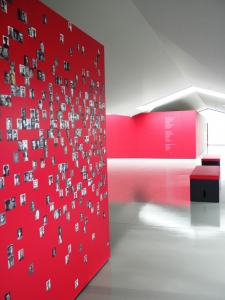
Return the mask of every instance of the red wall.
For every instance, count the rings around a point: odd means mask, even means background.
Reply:
[[[108,157],[115,158],[167,158],[194,158],[200,154],[204,149],[206,145],[205,135],[206,125],[205,119],[200,116],[196,111],[175,111],[173,112],[161,112],[145,113],[132,117],[113,115],[107,115],[107,145]]]
[[[3,46],[3,36],[8,37],[8,26],[14,28],[15,38],[9,38],[7,47],[5,44],[4,56],[0,55],[0,180],[4,182],[4,187],[0,185],[0,299],[6,299],[10,295],[13,300],[30,299],[74,299],[107,261],[109,257],[109,228],[107,182],[105,119],[104,58],[104,47],[73,25],[71,32],[68,28],[68,21],[64,19],[37,0],[7,0],[6,10],[0,8],[1,28],[0,46]],[[29,57],[30,86],[25,86],[25,77],[20,74],[20,65],[24,65],[24,55]],[[44,42],[44,61],[38,60],[36,70],[32,63],[37,56],[41,41]],[[39,128],[29,129],[29,125],[33,120],[30,109],[36,109],[36,125],[39,119]],[[22,120],[22,107],[26,113],[23,118],[28,127],[20,129],[16,119]],[[5,72],[10,73],[10,62],[14,62],[14,68],[9,75],[11,79],[10,83],[5,82]],[[36,29],[36,38],[28,36],[28,25]],[[45,81],[38,80],[37,75],[39,69],[45,73]],[[46,91],[46,100],[42,100],[42,108],[38,106],[38,100],[42,99],[42,90]],[[18,8],[27,14],[27,19],[18,18]],[[23,42],[16,40],[17,30],[23,34]],[[23,140],[28,142],[20,152],[18,143]],[[14,178],[16,174],[20,174],[20,184],[15,185]],[[6,105],[4,95],[8,95],[12,105]],[[26,203],[20,203],[21,194],[26,194]],[[64,70],[64,61],[70,63],[70,70]],[[59,113],[68,126],[67,130],[63,127]],[[62,84],[56,84],[56,76],[62,77]],[[6,119],[11,119],[12,125],[7,130]],[[77,44],[84,46],[85,52],[78,51]],[[30,88],[34,89],[34,99],[29,97]],[[3,174],[5,165],[9,166],[9,174]],[[26,97],[19,95],[19,90],[26,90]],[[60,172],[61,164],[67,164],[67,169]],[[22,228],[22,238],[18,237],[17,231]],[[47,16],[47,24],[43,24],[43,14]],[[64,43],[60,43],[60,34],[64,34]],[[49,184],[49,175],[53,175],[53,184]],[[77,136],[76,128],[82,129],[81,135]],[[33,176],[26,182],[26,172]],[[34,180],[38,180],[38,188],[34,189]],[[48,291],[46,285],[50,279],[51,287]],[[18,91],[16,95],[10,93],[14,88]],[[79,119],[74,121],[71,113],[76,115]],[[69,53],[69,46],[73,49],[72,57]],[[32,166],[35,159],[37,163],[37,169]],[[53,257],[52,252],[55,247],[57,255]],[[69,80],[69,84],[66,88],[64,79]],[[16,134],[11,141],[11,130]],[[49,83],[52,83],[53,91],[49,90]],[[75,86],[70,88],[70,81],[74,82]],[[33,201],[35,205],[35,212],[31,207]],[[41,167],[42,158],[45,162],[45,166]],[[50,204],[45,200],[49,194]],[[52,66],[55,66],[55,74],[52,73]],[[65,86],[65,94],[62,93],[62,86]],[[18,258],[23,251],[23,260]],[[54,63],[58,57],[58,68]],[[74,230],[77,223],[79,227],[78,231]],[[55,164],[52,164],[52,157],[55,157]],[[86,168],[85,177],[81,171]],[[47,133],[52,129],[52,137]],[[18,157],[18,161],[14,161],[14,155]],[[56,96],[57,92],[60,98],[58,102]],[[80,191],[78,183],[83,184]],[[43,138],[39,135],[43,129]],[[43,116],[46,109],[47,118]],[[76,160],[73,159],[73,152],[76,156]],[[57,176],[60,188],[56,183]],[[46,216],[47,224],[43,222]],[[44,229],[44,235],[39,234]],[[35,219],[39,211],[39,218]],[[38,145],[45,144],[44,148]],[[65,264],[68,256],[69,262]],[[5,54],[9,51],[9,57]],[[33,266],[33,272],[29,273]]]

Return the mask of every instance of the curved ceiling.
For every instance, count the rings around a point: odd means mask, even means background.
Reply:
[[[217,0],[111,0],[41,0],[47,5],[97,40],[105,46],[106,86],[107,112],[131,116],[139,113],[136,107],[152,102],[187,88],[194,86],[218,92],[225,94],[225,30],[225,1]],[[159,111],[168,110],[184,110],[189,109],[202,110],[206,108],[211,108],[225,112],[225,100],[196,92],[165,105],[158,106],[155,110]]]

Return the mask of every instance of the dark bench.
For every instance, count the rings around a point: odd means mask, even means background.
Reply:
[[[220,157],[221,159],[220,155],[212,155],[206,154],[202,157],[201,162],[202,160],[202,165],[209,165],[220,166]]]
[[[218,166],[196,166],[195,168],[190,175],[190,195],[191,201],[204,202],[219,202],[219,189],[220,171],[220,167]]]

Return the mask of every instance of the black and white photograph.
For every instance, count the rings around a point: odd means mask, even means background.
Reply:
[[[69,262],[69,255],[66,255],[65,258],[65,264],[68,264]]]
[[[64,43],[64,35],[62,34],[60,34],[60,42],[63,43]]]
[[[11,107],[11,95],[6,95],[0,94],[0,106],[7,106]]]
[[[18,251],[18,261],[20,261],[24,259],[24,249],[22,249]]]
[[[35,220],[38,220],[40,217],[40,212],[37,208],[37,210],[35,210]]]
[[[48,177],[49,185],[52,185],[53,183],[53,175],[49,175]]]
[[[31,276],[34,272],[34,265],[32,264],[31,263],[28,267],[28,275]]]
[[[21,194],[20,197],[20,205],[22,206],[26,204],[26,194],[24,193],[25,194]]]
[[[46,291],[50,290],[51,288],[51,283],[50,278],[46,283]]]
[[[47,24],[47,16],[43,14],[43,24]]]
[[[62,243],[62,227],[60,226],[58,226],[58,242],[59,244]]]
[[[78,279],[76,279],[75,282],[75,289],[78,288],[79,282],[78,284]]]
[[[4,72],[4,79],[6,84],[10,84],[10,76],[9,72]]]
[[[14,266],[14,251],[13,244],[11,244],[7,246],[7,250],[8,262],[8,268],[10,268]]]
[[[17,229],[17,239],[20,240],[23,236],[22,228],[23,227]]]
[[[29,97],[32,99],[36,98],[35,97],[34,90],[32,87],[30,90],[29,88]]]
[[[3,164],[3,176],[9,176],[9,164],[5,164],[4,166]]]
[[[24,55],[24,66],[29,67],[29,59],[27,55]]]
[[[28,161],[29,160],[28,155],[28,151],[23,151],[23,159],[24,161]]]
[[[4,299],[7,300],[11,300],[11,295],[9,291],[7,294],[6,293]]]
[[[42,117],[43,119],[47,119],[47,111],[46,110],[42,110]]]
[[[5,201],[5,211],[9,211],[15,209],[16,207],[16,199],[17,198],[14,197],[10,198],[6,200]]]
[[[40,237],[43,237],[44,235],[44,226],[40,227],[39,232],[40,230]]]
[[[30,26],[28,26],[28,36],[33,37],[31,38],[36,38],[36,29]]]
[[[30,204],[30,211],[33,212],[35,211],[35,205],[34,201],[31,201]]]
[[[37,168],[37,160],[32,160],[32,166],[33,170],[36,170]],[[36,144],[36,143],[35,142],[35,144]]]
[[[14,174],[14,185],[19,185],[20,183],[20,174]]]
[[[47,225],[48,221],[48,218],[46,214],[44,217],[43,215],[43,225]]]
[[[1,0],[1,8],[3,12],[7,13],[7,4],[6,0]]]
[[[33,69],[37,69],[37,59],[33,58],[32,61],[32,63]]]
[[[1,213],[0,216],[0,226],[7,224],[6,223],[6,213]]]
[[[68,22],[68,27],[69,31],[72,31],[72,26],[71,22]]]
[[[34,179],[36,180],[33,180],[33,188],[34,190],[38,189],[38,179]]]
[[[13,157],[14,163],[18,163],[19,161],[19,156],[18,152],[13,152]]]
[[[37,79],[43,81],[45,81],[45,73],[43,71],[39,70],[37,70]]]
[[[72,56],[73,55],[73,51],[72,47],[69,47],[69,55]]]
[[[17,9],[18,19],[23,22],[26,23],[27,23],[27,13],[19,9]]]
[[[56,255],[56,247],[52,248],[52,257],[54,258]]]

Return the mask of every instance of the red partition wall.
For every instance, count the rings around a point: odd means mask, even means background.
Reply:
[[[0,201],[0,299],[11,299],[15,300],[28,299],[74,299],[106,262],[109,258],[109,229],[107,183],[105,114],[104,51],[103,46],[37,0],[1,0],[0,15],[1,24],[0,63]]]
[[[132,117],[113,115],[107,115],[107,145],[108,157],[115,158],[134,158],[132,157],[141,158],[195,158],[206,148],[206,134],[205,134],[207,126],[205,119],[195,111],[175,111],[173,112],[161,112],[145,113]]]

